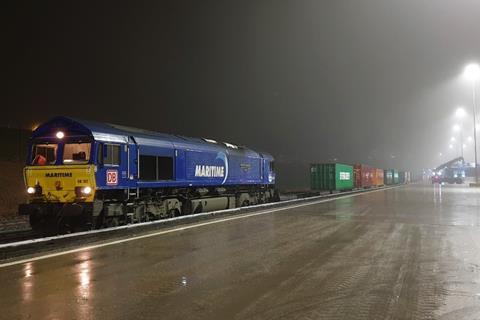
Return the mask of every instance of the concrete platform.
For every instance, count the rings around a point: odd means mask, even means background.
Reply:
[[[0,266],[0,318],[11,319],[384,319],[388,318],[403,319],[474,319],[480,316],[480,190],[461,186],[410,186],[380,191],[284,210],[226,220],[216,223],[200,223],[187,228],[178,228],[130,241],[123,241],[51,257],[37,257],[29,261]]]

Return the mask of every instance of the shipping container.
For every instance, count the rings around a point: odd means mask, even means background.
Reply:
[[[405,184],[406,182],[406,172],[402,171],[399,171],[398,174],[398,183],[401,184]]]
[[[393,176],[393,171],[395,170],[389,169],[388,170],[384,170],[384,184],[387,185],[392,185],[394,183]]]
[[[399,174],[398,170],[393,169],[393,184],[399,184]]]
[[[373,180],[374,170],[372,167],[365,165],[359,164],[355,164],[354,167],[354,186],[357,188],[365,188],[372,187],[373,185]]]
[[[411,183],[410,182],[410,173],[409,171],[405,171],[405,184]]]
[[[373,185],[376,186],[383,186],[384,184],[384,170],[382,169],[373,169]]]
[[[345,190],[349,190],[353,189],[354,185],[353,167],[349,165],[334,163],[336,164],[311,164],[311,189],[313,190],[340,191]]]

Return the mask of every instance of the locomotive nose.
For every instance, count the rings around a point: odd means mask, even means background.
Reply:
[[[27,186],[27,192],[32,199],[38,200],[44,197],[46,201],[56,201],[64,203],[78,201],[79,199],[83,202],[88,201],[93,201],[95,190],[94,166],[88,165],[74,165],[52,166],[29,166],[25,168],[25,175]]]

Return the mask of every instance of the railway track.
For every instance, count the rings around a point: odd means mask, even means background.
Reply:
[[[337,192],[332,194],[328,192],[322,192],[300,191],[288,192],[281,195],[281,201],[276,203],[280,205],[284,202],[286,203],[293,200],[299,200],[303,199],[308,201],[309,198],[316,198],[320,197],[331,198],[339,197],[346,194],[353,193],[360,193],[368,191],[374,189],[363,189],[361,190],[355,190],[347,192]],[[36,233],[32,229],[24,230],[0,231],[0,246],[6,244],[24,241],[37,239],[42,240],[43,235]],[[200,216],[203,214],[197,214],[196,215],[184,216],[180,218],[195,218],[195,216]],[[85,232],[80,232],[77,234],[88,234],[91,232],[87,231]],[[76,235],[73,233],[65,236],[69,237]],[[99,231],[101,230],[108,231],[108,229],[100,229],[94,231]],[[140,228],[142,224],[138,224]],[[253,209],[257,206],[253,206],[252,209]],[[378,189],[384,189],[384,187]],[[128,225],[123,227],[128,227]]]
[[[33,239],[40,237],[40,235],[36,234],[33,230],[29,229],[28,230],[24,230],[6,231],[0,232],[0,244],[12,243],[15,242]]]

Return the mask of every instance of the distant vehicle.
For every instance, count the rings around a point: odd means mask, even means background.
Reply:
[[[453,184],[463,184],[464,182],[464,180],[460,177],[443,177],[441,180],[446,183]]]
[[[442,181],[441,176],[436,174],[434,176],[433,174],[431,178],[432,184],[438,183],[441,183]]]
[[[27,162],[24,173],[29,202],[19,206],[19,213],[29,216],[31,225],[34,230],[50,233],[66,232],[87,228],[98,228],[178,216],[276,201],[278,196],[275,186],[274,158],[267,153],[259,153],[245,147],[209,139],[189,138],[104,123],[89,122],[63,117],[57,117],[39,126],[32,134]]]
[[[465,161],[463,157],[457,157],[447,162],[442,164],[433,170],[432,183],[440,183],[459,184],[463,184],[465,175]]]
[[[458,184],[463,184],[464,182],[463,178],[461,177],[447,176],[443,176],[438,174],[434,174],[431,179],[433,184],[438,183]]]

